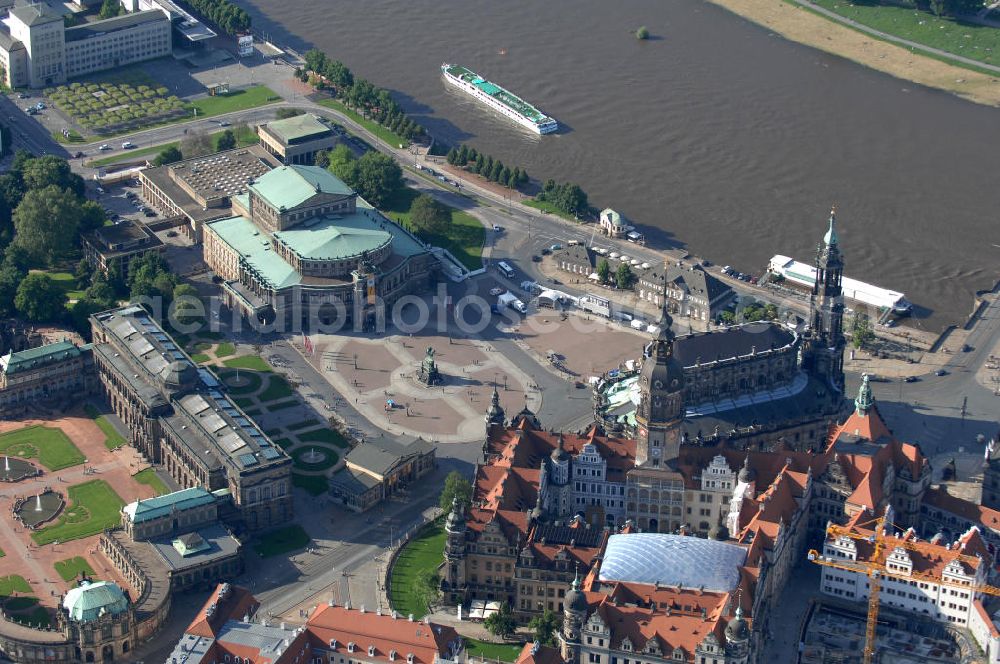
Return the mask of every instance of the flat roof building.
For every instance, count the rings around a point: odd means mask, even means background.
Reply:
[[[162,253],[165,249],[163,242],[143,224],[132,220],[125,220],[120,223],[99,228],[81,238],[84,256],[93,267],[106,277],[112,269],[118,269],[123,277],[127,277],[129,264],[133,258],[139,258],[151,253]]]
[[[400,444],[387,440],[362,443],[349,452],[345,458],[345,466],[331,478],[331,493],[346,506],[355,511],[364,511],[391,495],[398,489],[430,472],[434,468],[436,449],[434,445],[419,438],[409,444]]]
[[[280,164],[268,152],[256,145],[189,159],[163,166],[145,169],[139,175],[143,199],[162,212],[165,217],[182,217],[186,220],[183,229],[188,236],[197,241],[201,239],[202,227],[207,222],[232,216],[232,198],[247,193],[248,184]]]
[[[337,144],[337,136],[330,126],[317,116],[309,114],[304,114],[293,117],[274,121],[256,127],[261,146],[286,165],[296,164],[311,165],[315,163],[316,156],[319,152],[330,150]]]

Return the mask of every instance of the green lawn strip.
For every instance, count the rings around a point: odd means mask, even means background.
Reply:
[[[67,272],[39,270],[31,270],[34,272],[46,274],[67,296],[71,300],[81,299],[84,295],[83,291],[79,290],[77,281],[74,275]]]
[[[332,109],[350,118],[376,136],[394,148],[398,147],[405,148],[410,144],[408,140],[392,132],[388,129],[371,120],[365,118],[336,99],[327,99],[317,102],[321,105]]]
[[[14,612],[23,611],[38,604],[38,599],[35,597],[22,596],[20,597],[14,597],[7,599],[3,602],[3,608],[9,612]]]
[[[288,425],[287,428],[293,431],[297,431],[316,426],[320,424],[320,421],[315,419],[309,419],[296,424]]]
[[[199,364],[207,362],[211,359],[208,355],[201,353],[197,353],[191,356],[192,361]]]
[[[286,409],[294,407],[300,405],[298,400],[291,400],[265,405],[264,408],[269,412],[275,412]]]
[[[399,554],[392,569],[390,603],[393,608],[403,615],[413,614],[415,618],[422,618],[427,612],[426,608],[414,594],[413,589],[418,574],[424,570],[436,571],[438,567],[443,561],[443,552],[446,535],[443,526],[443,519],[439,518],[425,527],[420,533],[406,544]]]
[[[280,438],[278,439],[272,439],[273,443],[286,450],[293,445],[293,441],[287,438]]]
[[[58,470],[84,463],[85,457],[80,451],[61,430],[38,425],[34,425],[0,435],[0,452],[24,458],[35,458],[49,470]]]
[[[272,437],[279,435],[283,433],[283,428],[271,428],[273,429],[268,429],[264,431],[265,435]]]
[[[52,138],[58,142],[63,144],[84,143],[85,141],[84,137],[74,130],[70,130],[68,133],[68,137],[61,132],[51,132]]]
[[[254,400],[250,398],[242,397],[231,397],[232,401],[241,408],[246,409],[254,406],[255,404]]]
[[[9,576],[0,577],[0,598],[4,598],[12,596],[16,593],[23,594],[32,593],[31,585],[22,577],[18,575],[11,575]]]
[[[65,509],[54,524],[32,533],[32,539],[40,546],[57,540],[63,542],[93,535],[120,523],[120,511],[125,503],[115,491],[103,480],[92,480],[87,482],[69,487],[67,491],[70,506]]]
[[[286,398],[291,397],[294,393],[291,387],[283,377],[275,375],[268,376],[268,384],[266,389],[257,396],[263,402],[273,401]]]
[[[0,558],[5,557],[6,554],[5,553],[1,548],[0,550]]]
[[[223,364],[228,367],[232,368],[249,369],[253,371],[264,372],[271,372],[271,368],[261,357],[254,355],[246,355],[223,360]]]
[[[260,410],[256,408],[249,409],[244,409],[245,414],[251,417],[256,417],[262,414]]]
[[[492,643],[467,637],[463,637],[467,653],[470,658],[474,656],[482,659],[495,661],[498,659],[503,662],[515,662],[518,656],[523,648],[523,644]]]
[[[115,428],[112,424],[98,409],[87,403],[85,410],[88,416],[92,418],[105,435],[105,439],[104,444],[107,449],[113,450],[126,444],[126,440]]]
[[[316,496],[321,495],[329,491],[329,479],[324,475],[306,475],[292,472],[292,482],[293,486],[303,489],[311,495]]]
[[[259,536],[253,546],[258,555],[265,558],[301,549],[308,545],[312,538],[298,525],[292,525],[263,534]]]
[[[527,199],[521,202],[527,206],[537,209],[545,213],[554,214],[567,220],[575,222],[579,222],[579,220],[572,215],[568,214],[557,208],[547,201],[541,201],[534,199]]]
[[[132,476],[134,480],[142,484],[152,487],[158,496],[170,493],[169,489],[156,473],[154,469],[150,467],[143,470]]]
[[[228,93],[203,98],[186,104],[186,108],[192,112],[196,111],[196,117],[202,118],[244,110],[278,102],[283,99],[272,90],[262,85],[257,85]]]
[[[424,241],[447,250],[468,269],[475,270],[483,267],[481,258],[485,235],[485,229],[479,221],[466,212],[452,208],[452,222],[446,234],[429,233],[415,228],[410,224],[410,210],[413,202],[420,193],[406,186],[394,195],[384,207],[384,214],[413,232]]]
[[[45,608],[40,606],[36,606],[28,613],[15,613],[10,616],[12,620],[27,626],[44,629],[51,625],[51,617],[49,611]]]
[[[78,556],[61,561],[55,562],[54,566],[57,572],[64,581],[70,581],[76,578],[80,577],[81,572],[85,573],[87,577],[93,577],[94,571],[84,558]]]
[[[230,356],[235,354],[236,350],[235,345],[229,342],[222,342],[224,343],[219,343],[215,350],[216,357],[221,358]]]
[[[350,446],[341,434],[335,430],[326,428],[328,429],[321,429],[295,434],[302,443],[311,442],[329,443],[341,448],[346,448]]]
[[[315,471],[326,470],[333,467],[338,462],[339,458],[338,454],[330,448],[323,447],[317,448],[313,446],[301,445],[290,453],[293,459],[295,467],[305,471]],[[324,454],[323,459],[316,463],[309,463],[302,458],[313,449]]]
[[[179,147],[179,141],[132,149],[126,152],[103,158],[88,160],[84,165],[91,168],[99,168],[125,162],[134,161],[137,157],[153,155],[157,155],[168,147]]]
[[[818,6],[861,24],[891,35],[967,58],[1000,67],[1000,30],[994,27],[964,22],[948,16],[938,17],[931,12],[891,5],[867,4],[853,4],[845,0],[811,0]],[[949,60],[953,64],[964,66],[961,62]]]

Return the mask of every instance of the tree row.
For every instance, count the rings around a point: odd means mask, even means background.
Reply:
[[[456,148],[451,148],[447,154],[447,160],[450,165],[457,166],[510,189],[517,189],[529,183],[529,177],[526,171],[520,167],[511,168],[505,165],[499,160],[479,152],[474,148],[462,144]]]

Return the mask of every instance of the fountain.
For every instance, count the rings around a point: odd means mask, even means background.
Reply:
[[[38,469],[31,463],[21,458],[5,455],[2,469],[0,469],[0,481],[15,482],[28,477],[33,477],[39,474]]]
[[[59,514],[65,505],[64,497],[47,486],[42,493],[36,495],[34,501],[27,499],[19,499],[14,506],[14,514],[23,525],[30,529],[34,529],[51,520]]]
[[[310,448],[308,452],[304,453],[301,458],[304,463],[309,464],[317,464],[322,462],[326,459],[326,455],[321,452],[317,452],[315,448]]]

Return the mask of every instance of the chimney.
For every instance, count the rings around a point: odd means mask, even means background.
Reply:
[[[408,616],[408,621],[412,623],[414,620],[414,616],[411,612]]]

